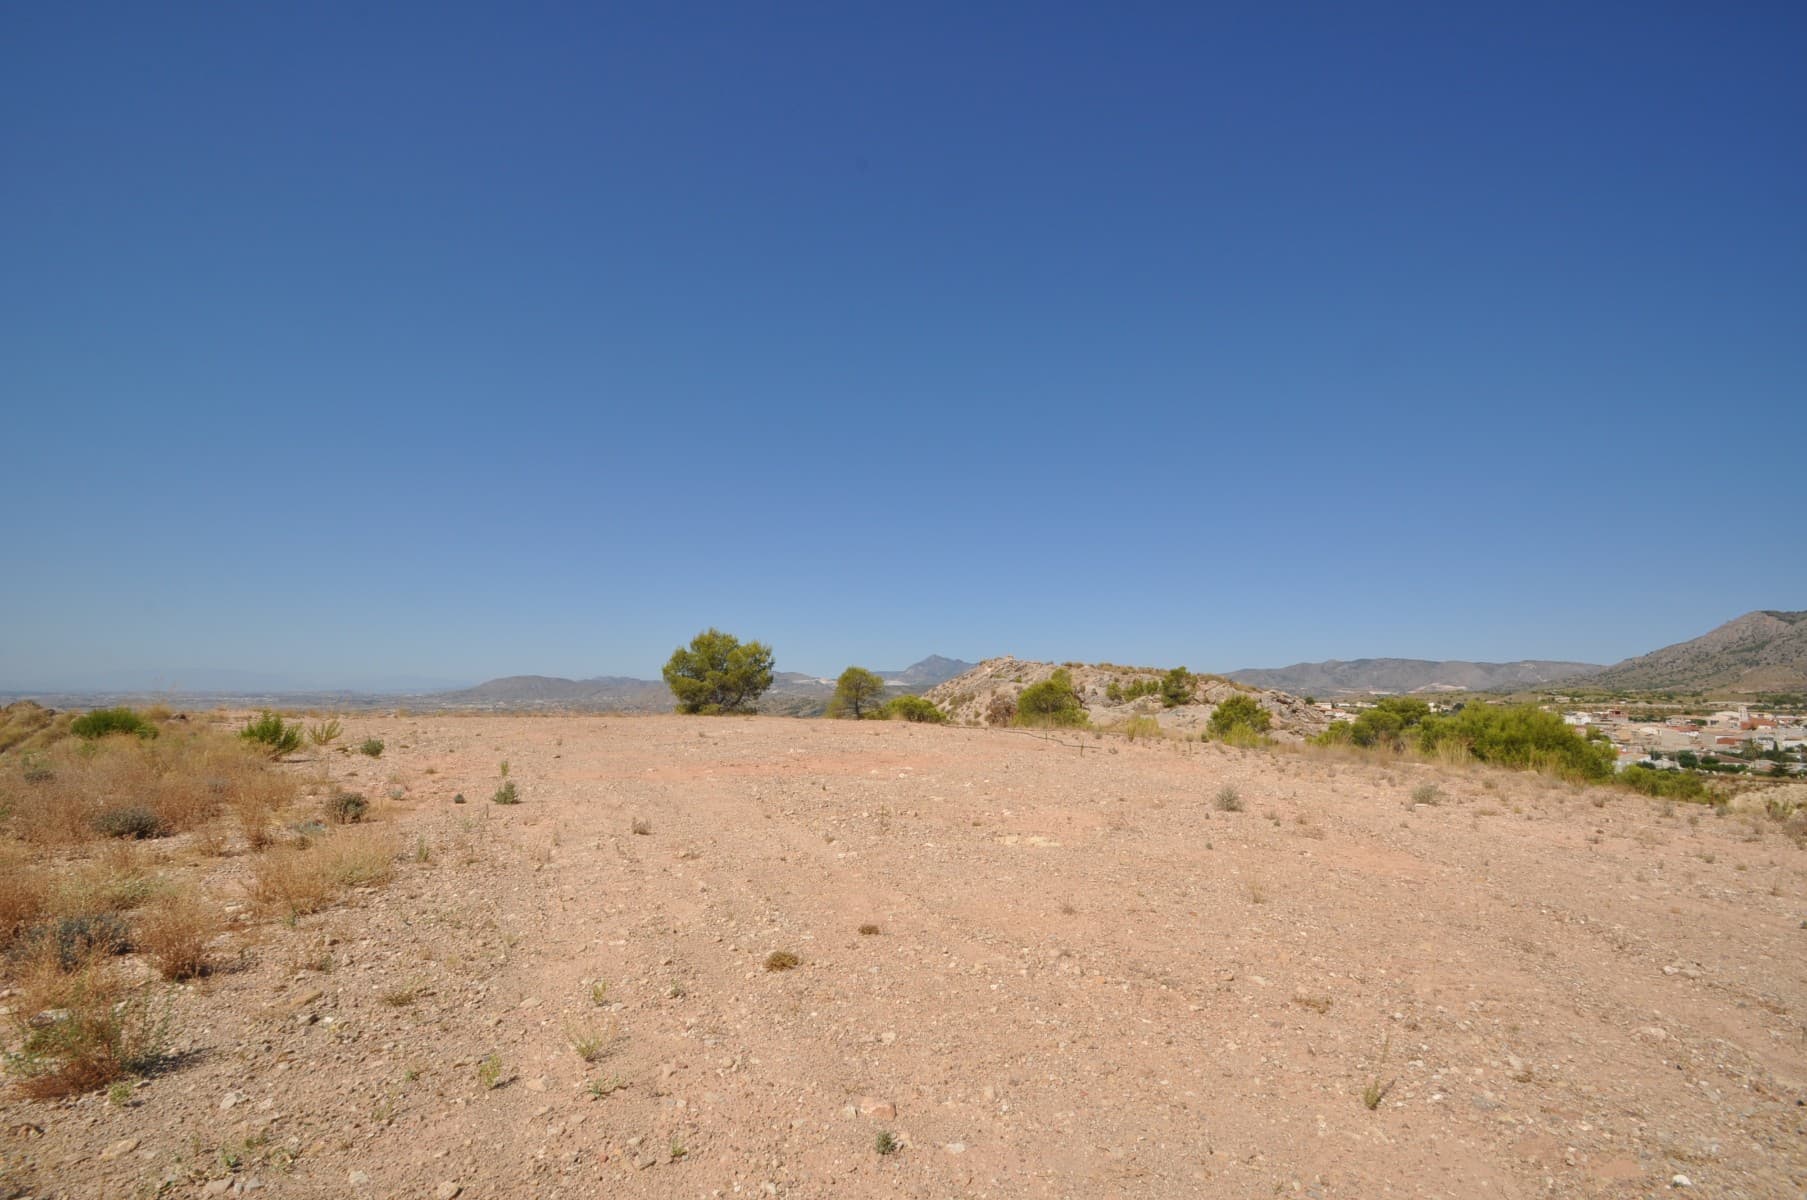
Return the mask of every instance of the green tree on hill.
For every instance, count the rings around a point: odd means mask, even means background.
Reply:
[[[1194,697],[1195,676],[1184,666],[1178,666],[1167,672],[1161,684],[1161,693],[1163,705],[1169,708],[1190,704]]]
[[[1088,724],[1087,715],[1067,669],[1059,668],[1047,679],[1025,688],[1017,698],[1017,708],[1014,723],[1020,726],[1050,726],[1073,727]]]
[[[677,710],[689,714],[721,714],[753,711],[761,694],[770,687],[773,677],[773,652],[769,646],[755,641],[742,644],[737,638],[712,627],[693,638],[688,648],[678,647],[663,669],[663,677],[677,699]]]
[[[1271,714],[1252,696],[1240,693],[1225,699],[1216,706],[1207,722],[1207,729],[1212,737],[1219,740],[1231,740],[1236,736],[1260,737],[1271,727]]]

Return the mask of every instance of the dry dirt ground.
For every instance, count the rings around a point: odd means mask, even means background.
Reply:
[[[53,1104],[0,1099],[0,1156],[33,1197],[260,1195],[275,1197],[1177,1197],[1801,1196],[1807,1172],[1807,852],[1769,822],[1511,775],[1063,734],[1055,740],[993,730],[773,719],[406,717],[352,720],[347,739],[385,738],[382,759],[332,756],[334,777],[376,795],[406,789],[389,811],[407,849],[394,884],[290,927],[244,915],[228,937],[243,965],[172,993],[177,1061],[119,1105],[99,1095]],[[504,759],[521,793],[518,807],[490,804]],[[215,863],[214,892],[229,896],[241,860]],[[763,969],[778,950],[798,957],[794,970]],[[1238,791],[1242,811],[1219,808],[1223,787]]]

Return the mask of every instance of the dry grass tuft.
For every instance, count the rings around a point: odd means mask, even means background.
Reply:
[[[48,908],[53,885],[49,874],[27,862],[22,854],[0,846],[0,954],[7,950],[15,937]]]
[[[149,956],[165,980],[176,981],[198,978],[208,973],[212,966],[206,947],[219,927],[218,916],[192,893],[178,892],[166,895],[148,909],[137,925],[135,941],[139,949]]]
[[[800,965],[801,959],[792,952],[780,950],[772,952],[764,961],[764,969],[770,972],[779,972],[791,970]]]
[[[6,1054],[5,1068],[19,1080],[21,1092],[34,1099],[49,1099],[97,1090],[114,1082],[151,1071],[166,1058],[168,1022],[154,1011],[144,994],[126,995],[122,986],[97,963],[92,962],[69,974],[48,968],[32,971],[23,979],[11,1014],[17,1033],[17,1049]]]
[[[276,847],[258,858],[253,865],[254,877],[249,889],[253,900],[266,909],[291,917],[320,912],[348,889],[383,885],[392,877],[398,848],[391,834],[384,830],[352,827],[312,844]]]
[[[224,809],[253,798],[260,808],[279,807],[293,796],[294,784],[233,738],[217,731],[166,727],[165,735],[152,739],[109,737],[94,741],[66,739],[30,755],[10,755],[0,767],[0,812],[4,812],[7,833],[35,845],[76,845],[108,834],[146,836],[179,833],[204,826]],[[133,814],[134,824],[121,826],[121,814]]]

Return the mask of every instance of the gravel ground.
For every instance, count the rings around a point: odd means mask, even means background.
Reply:
[[[179,1059],[118,1105],[99,1095],[55,1104],[0,1098],[0,1180],[41,1198],[239,1195],[279,1197],[843,1196],[1800,1197],[1807,1183],[1807,850],[1770,819],[1658,803],[1505,773],[1063,734],[778,719],[401,717],[349,721],[347,741],[383,737],[386,754],[294,765],[382,797],[405,851],[396,882],[290,926],[240,913],[224,944],[237,968],[169,992]],[[242,858],[207,864],[215,896],[242,896]],[[490,804],[505,759],[522,803]]]

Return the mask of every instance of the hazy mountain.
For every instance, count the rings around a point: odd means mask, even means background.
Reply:
[[[496,678],[473,687],[424,697],[426,703],[442,707],[505,710],[546,708],[603,711],[666,712],[673,708],[673,696],[664,681],[624,677],[600,677],[580,680],[534,675]],[[760,699],[759,712],[795,716],[821,715],[835,689],[835,680],[796,672],[775,672],[771,688]],[[925,689],[968,668],[968,664],[936,655],[923,660],[900,672],[878,672],[889,682],[899,685],[886,689],[892,693]]]
[[[344,679],[229,668],[144,668],[76,673],[35,686],[0,681],[0,687],[19,692],[53,692],[65,694],[122,694],[172,697],[340,693],[358,693],[392,695],[441,691],[462,686],[462,680],[405,675]]]
[[[1626,660],[1575,683],[1623,691],[1704,691],[1755,692],[1807,690],[1807,612],[1764,610],[1747,613],[1699,637]]]
[[[672,696],[664,682],[625,677],[602,677],[580,680],[533,675],[496,678],[471,688],[437,694],[427,698],[434,704],[452,708],[510,709],[552,708],[621,711],[666,711],[672,707]]]
[[[886,682],[913,690],[925,690],[972,669],[976,664],[937,655],[932,655],[900,671],[876,671]]]
[[[1573,678],[1601,670],[1598,664],[1535,660],[1505,663],[1380,658],[1296,664],[1278,669],[1245,669],[1227,673],[1235,681],[1295,694],[1323,697],[1356,694],[1397,694],[1445,691],[1513,691]]]

